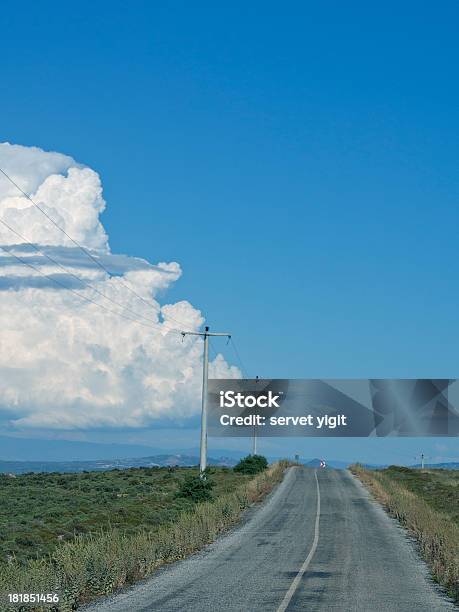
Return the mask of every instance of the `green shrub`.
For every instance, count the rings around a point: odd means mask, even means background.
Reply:
[[[250,455],[240,460],[238,464],[234,467],[234,471],[245,474],[256,474],[263,471],[267,468],[268,464],[267,460],[264,456],[258,455]]]
[[[214,482],[208,478],[203,479],[198,475],[187,475],[180,485],[177,495],[179,497],[191,499],[194,502],[198,502],[207,501],[212,499],[212,490],[214,486]]]

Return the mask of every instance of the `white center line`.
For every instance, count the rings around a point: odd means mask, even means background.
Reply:
[[[310,551],[293,581],[283,600],[279,606],[276,612],[285,612],[294,594],[298,587],[302,577],[307,569],[312,559],[318,544],[319,536],[320,506],[320,490],[317,475],[317,469],[314,473],[317,489],[317,501],[315,525],[314,536],[313,542]]]

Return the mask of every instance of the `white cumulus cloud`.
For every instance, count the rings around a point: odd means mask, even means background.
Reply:
[[[199,412],[202,342],[195,337],[182,338],[173,328],[197,330],[203,322],[202,314],[186,301],[161,305],[158,296],[181,276],[181,268],[176,262],[153,265],[142,259],[111,254],[107,235],[98,217],[105,207],[99,175],[65,155],[47,152],[35,147],[27,147],[0,143],[0,166],[68,235],[86,248],[111,274],[106,272],[85,254],[4,177],[0,175],[0,217],[11,229],[0,223],[0,309],[2,324],[0,331],[0,419],[12,427],[58,429],[150,426],[161,418],[184,419]],[[210,365],[211,377],[240,377],[239,369],[229,366],[220,354]],[[135,314],[144,317],[142,326],[133,321]]]

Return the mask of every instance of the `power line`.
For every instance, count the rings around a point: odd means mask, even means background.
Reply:
[[[4,248],[0,247],[3,251],[12,256],[18,261],[27,266],[78,297],[101,308],[107,312],[123,317],[125,319],[151,329],[164,327],[178,333],[189,335],[190,331],[186,329],[182,322],[169,315],[166,317],[184,327],[183,331],[171,327],[164,322],[161,324],[154,322],[143,315],[140,315],[129,308],[118,303],[101,292],[90,283],[74,274],[53,258],[42,251],[18,232],[12,228],[4,221],[0,219],[2,223],[42,255],[69,274],[92,289],[104,298],[127,311],[132,313],[137,318],[133,319],[110,309],[90,298],[68,287],[57,279],[44,273],[37,267]],[[25,197],[60,231],[90,259],[106,273],[110,279],[114,275],[106,268],[102,262],[70,235],[38,204],[0,167],[0,171],[11,184]],[[152,305],[127,284],[118,277],[118,283],[149,307]],[[238,361],[239,361],[243,375],[246,370],[233,339],[229,336],[229,340],[232,340],[232,345]],[[150,323],[150,325],[143,323],[137,319],[139,316]],[[194,335],[199,335],[195,332],[190,332]],[[204,334],[204,337],[208,336],[208,334]]]
[[[241,372],[242,372],[244,378],[248,377],[247,369],[246,369],[244,364],[241,358],[238,350],[234,341],[232,335],[229,339],[237,359],[241,368]]]
[[[33,243],[28,240],[21,233],[17,231],[8,224],[4,220],[0,219],[0,222],[27,244],[32,247],[35,251],[50,261],[61,269],[67,274],[71,276],[91,289],[105,299],[106,299],[115,305],[131,313],[134,317],[143,319],[155,325],[160,326],[160,324],[145,316],[132,310],[128,307],[119,303],[103,293],[88,281],[85,279],[80,277],[64,266],[58,261],[40,249]],[[179,333],[182,331],[163,323],[165,327],[170,329]],[[14,256],[8,249],[3,248],[3,250]]]
[[[247,370],[242,359],[234,341],[233,337],[230,335],[228,335],[228,340],[232,345],[233,350],[236,356],[236,358],[239,363],[240,368],[244,378],[246,378]],[[209,337],[209,343],[210,347],[215,354],[216,358],[218,354],[213,344],[211,339]]]
[[[242,373],[244,378],[248,377],[246,375],[247,371],[242,360],[238,351],[234,343],[233,337],[229,335],[228,338],[228,343],[232,341],[232,346],[239,364]],[[218,353],[213,343],[212,342],[211,338],[209,338],[209,345],[211,349],[217,358],[218,354]]]
[[[0,247],[4,252],[13,257],[21,263],[32,269],[56,284],[85,301],[94,304],[105,311],[122,317],[129,321],[139,324],[150,329],[156,329],[151,325],[146,324],[141,321],[128,317],[121,313],[112,310],[106,307],[87,296],[83,295],[61,282],[57,279],[43,272],[37,267],[4,248],[4,246],[0,246]],[[161,329],[162,325],[156,324],[156,328]],[[177,330],[173,330],[178,333]]]
[[[113,276],[108,269],[103,265],[99,259],[94,256],[76,240],[72,237],[38,204],[0,167],[0,171],[11,184],[15,187],[59,230],[88,257],[111,277]],[[118,279],[120,284],[124,287],[149,307],[151,306],[144,298],[120,279]],[[181,326],[184,324],[170,316],[168,316],[169,319],[176,322]]]
[[[213,353],[215,358],[218,356],[217,350],[215,348],[210,338],[209,339],[209,344],[210,348]]]

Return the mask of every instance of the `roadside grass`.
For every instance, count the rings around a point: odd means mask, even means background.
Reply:
[[[59,593],[60,603],[53,609],[67,612],[99,596],[108,594],[149,575],[162,565],[181,559],[198,550],[215,539],[218,535],[236,523],[245,509],[253,503],[263,498],[282,477],[288,462],[278,462],[253,478],[235,475],[230,469],[218,480],[219,469],[211,476],[216,482],[213,500],[196,504],[173,495],[168,501],[172,503],[187,503],[186,507],[176,507],[173,519],[158,525],[154,529],[138,524],[134,532],[111,525],[105,525],[96,532],[77,535],[67,541],[55,546],[51,554],[38,559],[31,559],[21,562],[14,560],[0,565],[0,593]],[[8,606],[3,595],[0,610],[17,610],[18,607]],[[38,606],[30,609],[45,610],[51,608]],[[174,493],[178,487],[175,482]],[[188,474],[192,471],[183,469]]]
[[[446,588],[449,595],[459,604],[459,472],[452,470],[420,470],[394,466],[381,470],[367,470],[357,464],[349,468],[383,505],[391,516],[395,517],[416,539],[423,557],[430,567],[433,579]]]
[[[153,530],[164,524],[175,520],[180,513],[193,507],[193,500],[176,497],[177,491],[189,475],[196,475],[198,471],[192,468],[159,468],[135,468],[102,472],[64,473],[33,473],[21,475],[14,478],[0,474],[0,564],[13,556],[20,564],[30,559],[39,559],[51,553],[63,542],[72,540],[77,535],[85,535],[115,528],[126,534],[134,534],[145,528]],[[215,497],[231,492],[249,478],[228,468],[212,468],[213,493]]]

